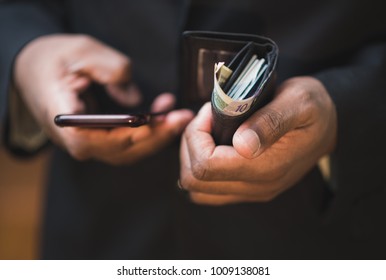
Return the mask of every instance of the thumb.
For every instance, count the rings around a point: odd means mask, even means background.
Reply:
[[[287,110],[285,106],[282,111],[276,104],[268,104],[254,114],[239,127],[233,137],[233,145],[237,152],[243,157],[252,159],[258,157],[262,152],[273,144],[294,127],[295,119],[295,115],[291,110]]]

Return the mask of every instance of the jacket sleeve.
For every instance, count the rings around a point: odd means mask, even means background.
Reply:
[[[335,199],[331,208],[330,217],[338,226],[342,227],[341,221],[345,221],[355,234],[357,239],[366,236],[373,236],[377,233],[385,232],[382,225],[386,211],[386,190],[385,186],[386,178],[385,164],[386,144],[386,43],[379,41],[357,52],[346,65],[320,72],[315,75],[325,86],[330,94],[336,106],[338,117],[338,141],[336,149],[331,156],[331,175],[332,183],[335,188]]]
[[[9,139],[10,132],[9,111],[9,95],[11,91],[13,63],[20,50],[29,42],[35,38],[45,35],[60,32],[63,30],[60,16],[54,11],[58,11],[59,1],[52,1],[49,6],[45,5],[42,1],[4,1],[0,3],[0,36],[1,40],[0,49],[0,131],[5,144],[11,151],[21,155],[30,153],[35,151],[29,149],[26,150],[13,144]],[[52,8],[56,5],[56,9]],[[17,106],[21,108],[24,106]]]

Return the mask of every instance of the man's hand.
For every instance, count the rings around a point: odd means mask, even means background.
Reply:
[[[297,77],[286,81],[278,88],[274,100],[254,114],[238,128],[233,137],[233,146],[216,146],[211,136],[211,113],[210,104],[206,104],[201,110],[198,115],[188,126],[183,135],[180,153],[181,163],[180,183],[182,187],[190,192],[191,199],[196,203],[216,205],[245,202],[261,202],[270,201],[300,180],[318,161],[322,156],[331,152],[335,147],[337,131],[337,120],[335,107],[323,85],[317,80],[311,77]]]
[[[88,36],[82,35],[51,35],[38,38],[27,44],[16,58],[14,70],[14,81],[17,89],[36,119],[51,139],[63,147],[74,157],[80,160],[91,159],[96,159],[113,164],[133,163],[156,152],[172,140],[176,135],[180,134],[187,124],[193,117],[191,112],[187,110],[178,110],[170,112],[162,121],[158,121],[154,125],[135,128],[119,128],[110,130],[77,128],[57,128],[54,123],[54,117],[58,114],[80,113],[84,111],[84,104],[78,96],[92,81],[105,85],[110,95],[119,103],[126,106],[135,106],[140,102],[141,96],[137,88],[130,83],[130,59],[121,53]],[[162,94],[153,102],[152,111],[161,111],[171,109],[174,105],[174,97],[170,94]]]

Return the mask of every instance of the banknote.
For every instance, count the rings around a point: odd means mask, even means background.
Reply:
[[[216,63],[214,73],[213,104],[220,111],[229,116],[238,116],[248,111],[258,96],[259,91],[264,82],[262,78],[267,68],[267,66],[264,59],[257,59],[255,55],[240,74],[235,81],[228,92],[224,92],[222,85],[224,85],[232,72],[223,62]]]

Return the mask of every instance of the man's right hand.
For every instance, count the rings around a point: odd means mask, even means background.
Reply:
[[[185,110],[178,110],[172,111],[162,120],[157,122],[153,125],[147,125],[137,128],[118,128],[110,130],[100,129],[70,128],[57,128],[53,122],[55,115],[62,114],[80,113],[84,111],[84,105],[78,95],[93,81],[106,86],[112,98],[123,105],[134,106],[140,101],[140,94],[136,88],[132,86],[126,90],[122,90],[122,86],[130,83],[130,60],[127,56],[96,40],[86,35],[50,35],[37,38],[25,46],[16,58],[14,69],[14,82],[23,99],[38,122],[52,141],[63,147],[74,157],[79,160],[96,159],[112,164],[131,164],[156,152],[169,143],[173,138],[181,133],[193,116],[192,112]],[[152,106],[152,111],[159,111],[171,109],[174,105],[174,96],[166,93],[158,96]]]

